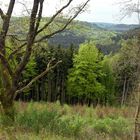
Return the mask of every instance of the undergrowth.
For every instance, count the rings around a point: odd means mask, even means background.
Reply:
[[[103,139],[118,140],[131,140],[132,138],[133,125],[132,116],[132,111],[130,114],[130,111],[126,108],[119,109],[117,108],[105,107],[101,107],[99,106],[93,109],[93,107],[89,108],[85,106],[81,106],[79,105],[71,107],[67,105],[62,106],[58,103],[52,104],[53,103],[48,104],[44,103],[25,103],[21,102],[23,103],[16,103],[16,107],[17,113],[15,117],[15,122],[10,128],[9,126],[6,130],[6,127],[2,125],[2,117],[0,121],[1,128],[0,139],[3,135],[6,136],[11,135],[11,137],[14,133],[12,132],[18,132],[13,136],[17,136],[16,140],[17,139],[22,139],[22,135],[24,138],[25,132],[28,137],[27,140],[32,137],[36,136],[35,140],[36,139],[42,140],[41,139],[44,134],[45,139],[51,135],[53,139],[56,135],[57,139],[63,139],[68,138],[66,139],[93,140]],[[6,133],[7,131],[12,133]]]

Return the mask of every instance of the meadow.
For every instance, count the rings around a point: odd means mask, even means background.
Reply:
[[[0,116],[0,140],[104,140],[132,140],[133,134],[134,119],[135,109],[130,107],[121,107],[97,106],[96,108],[78,105],[72,106],[65,105],[61,106],[59,102],[53,103],[46,103],[42,102],[42,103],[33,102],[29,103],[21,102],[16,102],[15,105],[16,109],[15,122],[10,122],[7,118]]]

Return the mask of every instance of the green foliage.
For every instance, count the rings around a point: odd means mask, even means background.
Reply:
[[[120,92],[124,91],[127,95],[131,93],[138,81],[137,80],[139,79],[138,66],[140,61],[139,52],[139,44],[137,39],[135,38],[132,39],[124,40],[121,41],[122,47],[118,54],[114,57],[114,64],[113,68],[116,75],[117,80],[118,90]],[[124,88],[125,86],[126,88],[126,89]]]
[[[80,36],[84,36],[87,40],[91,40],[95,42],[95,44],[106,45],[112,44],[113,43],[111,39],[112,38],[116,36],[117,34],[116,32],[107,30],[99,27],[99,26],[95,24],[91,24],[90,26],[90,24],[85,22],[86,23],[82,22],[84,23],[80,22],[75,22],[75,23],[71,28],[71,30],[75,33]]]
[[[22,113],[17,116],[16,120],[18,124],[18,125],[23,126],[26,128],[30,128],[31,129],[38,133],[42,128],[49,130],[52,130],[54,127],[55,129],[54,124],[56,120],[57,120],[58,116],[57,112],[53,111],[55,112],[50,112],[46,110],[38,111],[34,109],[30,110],[29,108],[29,110]]]
[[[23,79],[26,80],[30,80],[33,76],[34,78],[36,74],[37,76],[36,63],[34,59],[35,58],[31,58],[25,69],[23,73]]]
[[[130,129],[131,129],[129,122],[125,119],[121,117],[113,119],[114,118],[105,117],[107,118],[96,120],[95,123],[93,125],[94,130],[98,133],[104,133],[109,134],[113,136],[115,136],[124,135],[130,133]]]
[[[104,99],[105,97],[108,103],[112,103],[114,102],[115,94],[116,79],[113,69],[113,64],[112,64],[114,60],[113,59],[112,55],[107,55],[109,56],[105,56],[102,62],[102,70],[104,74],[101,81],[102,81],[101,83],[105,86],[105,90],[106,88]]]
[[[57,132],[62,135],[73,136],[79,136],[81,131],[82,127],[84,127],[85,123],[84,119],[79,116],[75,116],[77,115],[73,116],[63,116],[59,119],[57,123],[58,123],[56,127],[57,127]]]
[[[74,58],[74,65],[72,69],[70,71],[68,77],[68,84],[67,86],[68,90],[68,94],[72,96],[73,97],[77,97],[82,98],[84,97],[88,99],[95,99],[100,98],[102,97],[104,92],[105,92],[105,86],[101,84],[100,80],[104,75],[104,73],[102,71],[102,66],[101,64],[102,56],[92,42],[88,43],[86,43],[80,46],[78,53]]]
[[[118,70],[122,71],[124,72],[122,73],[127,73],[128,77],[129,76],[133,75],[135,69],[136,72],[136,68],[138,63],[137,63],[139,60],[138,56],[139,50],[138,40],[136,39],[127,39],[129,40],[124,41],[126,40],[122,40],[122,47],[119,54],[118,67],[119,65]],[[118,72],[119,75],[119,71]]]
[[[31,104],[26,111],[22,112],[17,115],[16,120],[17,125],[21,126],[25,128],[27,128],[38,133],[43,129],[47,130],[48,132],[52,132],[60,135],[67,136],[78,136],[81,131],[82,126],[84,126],[85,122],[80,116],[61,116],[61,115],[58,111],[52,110],[53,111],[48,111],[46,108],[42,110],[33,109],[33,107]]]
[[[11,124],[13,125],[9,127],[2,126],[1,121],[0,119],[0,133],[1,131],[5,135],[10,137],[9,139],[14,139],[15,137],[21,139],[24,135],[28,140],[28,137],[35,139],[39,139],[39,140],[48,138],[48,140],[52,139],[54,135],[56,137],[53,139],[60,137],[68,139],[87,140],[101,140],[105,138],[109,139],[126,140],[132,140],[133,122],[131,121],[132,115],[132,110],[129,109],[131,108],[125,108],[125,110],[129,112],[128,113],[127,117],[124,115],[124,108],[100,107],[98,107],[94,109],[93,107],[89,108],[85,106],[69,106],[67,105],[61,106],[60,103],[48,103],[50,104],[42,103],[35,103],[31,102],[33,103],[16,103],[17,115],[16,113],[15,123]],[[103,118],[99,117],[97,114],[97,110],[101,112],[105,112]],[[0,139],[1,137],[1,132],[0,134]],[[109,113],[113,113],[112,115]],[[111,116],[114,115],[114,117]]]

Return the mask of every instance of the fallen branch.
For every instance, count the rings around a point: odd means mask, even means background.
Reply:
[[[16,96],[16,95],[22,92],[27,89],[29,89],[34,82],[38,80],[44,76],[51,70],[55,68],[58,64],[62,63],[62,61],[59,61],[54,65],[50,67],[50,65],[54,60],[54,59],[50,61],[47,66],[46,70],[44,71],[40,74],[31,80],[27,85],[20,89],[16,91],[15,98]]]

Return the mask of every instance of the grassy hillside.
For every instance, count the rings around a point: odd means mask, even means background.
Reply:
[[[70,28],[70,29],[63,32],[62,33],[55,36],[51,39],[50,38],[50,43],[55,44],[60,44],[66,46],[72,44],[77,44],[75,45],[82,43],[86,41],[91,40],[95,42],[95,44],[105,44],[103,45],[111,44],[112,42],[111,38],[116,36],[117,33],[114,31],[110,31],[106,29],[104,29],[100,27],[95,24],[85,22],[75,21]]]
[[[8,122],[9,126],[5,128],[2,121],[0,121],[0,139],[19,140],[104,140],[132,140],[133,132],[133,127],[134,123],[132,119],[134,114],[134,109],[127,108],[103,107],[97,106],[96,108],[84,106],[77,105],[72,107],[67,105],[61,106],[59,102],[55,103],[27,103],[21,102],[15,104],[17,112],[16,117],[15,124],[13,125]]]
[[[122,38],[126,38],[126,34],[132,34],[132,31],[139,27],[138,25],[130,25],[120,24],[102,23],[91,23],[85,22],[75,21],[69,29],[59,34],[54,36],[53,38],[49,39],[49,43],[53,45],[60,45],[66,47],[72,45],[70,44],[75,44],[73,45],[77,46],[82,43],[89,40],[94,42],[98,48],[99,49],[105,54],[109,54],[111,52],[115,52],[119,50],[120,46],[119,42]],[[132,35],[131,36],[132,38]]]
[[[120,38],[124,37],[123,34],[127,31],[135,29],[135,28],[139,26],[135,25],[115,24],[107,23],[91,23],[79,21],[74,21],[68,28],[68,29],[54,36],[48,40],[49,44],[58,46],[59,45],[66,47],[70,46],[72,44],[76,46],[86,41],[90,41],[92,40],[103,53],[107,54],[111,52],[116,52],[120,47],[118,44]],[[19,36],[22,38],[20,39],[25,39],[25,35],[27,34],[27,30],[29,22],[28,17],[13,17],[11,22],[10,29],[10,34],[14,34]],[[56,30],[65,23],[65,20],[63,19],[56,19],[54,23],[46,30],[42,33],[44,34],[48,34],[55,30]],[[44,18],[41,22],[41,25],[42,27],[48,18]],[[24,27],[23,25],[24,23]]]

